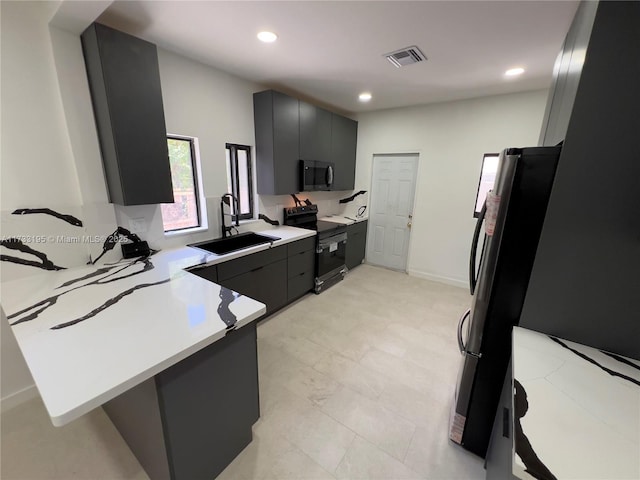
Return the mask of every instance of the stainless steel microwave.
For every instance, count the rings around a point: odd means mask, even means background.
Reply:
[[[334,171],[335,167],[334,163],[330,162],[314,161],[300,160],[301,182],[300,191],[324,191],[332,190],[334,179]]]

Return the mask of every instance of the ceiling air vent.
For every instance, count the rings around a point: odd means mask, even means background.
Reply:
[[[397,68],[427,60],[427,58],[417,46],[410,46],[384,55],[387,59],[391,63]]]

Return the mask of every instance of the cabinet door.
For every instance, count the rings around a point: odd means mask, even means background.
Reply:
[[[287,303],[287,260],[281,260],[274,263],[256,268],[251,271],[226,280],[220,281],[221,285],[265,304],[267,315],[279,309]]]
[[[333,161],[331,157],[332,153],[331,141],[332,129],[332,113],[319,107],[300,101],[299,104],[299,120],[300,138],[299,151],[300,159],[305,160],[324,161],[328,162]]]
[[[351,269],[361,264],[365,256],[366,246],[366,239],[367,221],[363,221],[347,227],[347,237],[346,264],[347,268]]]
[[[357,138],[357,130],[358,122],[336,114],[332,114],[331,156],[335,166],[334,184],[332,190],[351,190],[354,188]]]
[[[165,124],[156,45],[94,22],[83,33],[81,39],[104,167],[111,201],[123,205],[170,203],[174,201]]]
[[[258,193],[273,195],[294,193],[300,191],[299,164],[299,109],[298,100],[281,93],[271,90],[254,93],[254,120],[256,144],[256,158]]]

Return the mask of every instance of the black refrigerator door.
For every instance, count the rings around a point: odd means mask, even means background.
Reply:
[[[504,174],[512,163],[511,173],[503,178],[500,184],[500,170],[497,179],[495,193],[501,196],[494,235],[489,238],[485,255],[482,261],[477,285],[472,304],[469,336],[466,347],[467,355],[475,355],[479,358],[475,365],[473,383],[470,393],[461,444],[467,449],[481,456],[485,455],[504,377],[511,354],[511,328],[518,323],[524,301],[560,153],[560,147],[536,147],[531,148],[505,150],[501,156],[506,162],[500,166]]]

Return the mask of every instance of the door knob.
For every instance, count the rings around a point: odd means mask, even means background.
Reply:
[[[411,228],[412,226],[412,222],[408,222],[407,225],[408,228]]]

